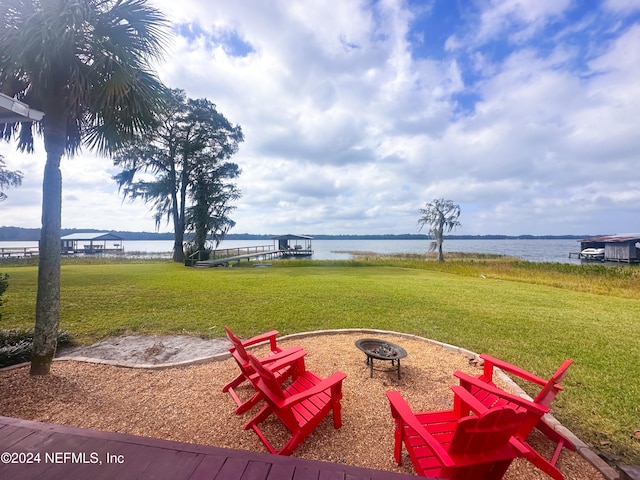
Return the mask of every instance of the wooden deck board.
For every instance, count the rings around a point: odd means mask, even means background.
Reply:
[[[0,478],[9,478],[17,480],[55,480],[67,478],[85,478],[96,480],[117,478],[125,479],[226,480],[410,480],[415,476],[330,463],[275,455],[259,452],[228,449],[180,442],[36,422],[0,416],[0,455],[4,452],[34,455],[39,455],[39,460],[29,464],[0,462]],[[107,454],[122,458],[124,463],[108,463]]]
[[[337,472],[321,471],[318,480],[344,480],[350,477],[343,475],[340,473],[342,472]]]
[[[3,440],[3,445],[5,445],[5,448],[10,448],[15,443],[19,442],[32,433],[30,430],[26,429],[13,425],[3,425],[0,429],[0,436]]]
[[[293,480],[317,480],[320,474],[320,469],[318,469],[313,466],[302,466],[301,468],[297,468],[294,474]]]
[[[205,456],[191,476],[190,480],[209,480],[217,475],[224,463],[225,459],[224,457]]]
[[[281,464],[273,464],[266,479],[267,480],[290,480],[294,478],[295,468],[293,464],[287,464],[289,465]]]

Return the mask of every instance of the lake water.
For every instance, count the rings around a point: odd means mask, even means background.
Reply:
[[[580,264],[578,258],[569,258],[569,252],[576,253],[580,250],[580,243],[574,239],[548,240],[525,239],[485,240],[444,240],[443,247],[446,256],[446,252],[483,253],[506,255],[533,262],[555,262]],[[314,252],[312,259],[325,260],[353,258],[348,251],[362,251],[386,254],[395,253],[427,253],[430,240],[312,240],[312,248]],[[153,241],[124,241],[125,254],[134,255],[144,251],[153,256],[170,257],[173,244],[171,240],[157,240]],[[268,245],[274,246],[271,240],[230,240],[221,242],[218,249]],[[25,247],[37,247],[38,242],[0,242],[0,248]]]

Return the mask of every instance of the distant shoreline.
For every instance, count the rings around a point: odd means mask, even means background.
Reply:
[[[595,236],[593,235],[514,235],[447,235],[444,239],[467,240],[519,240],[538,240],[574,239],[578,240]],[[317,235],[309,234],[313,239],[322,240],[428,240],[430,235],[422,234],[391,234],[357,235],[350,234],[334,235],[321,234]],[[125,240],[173,240],[173,233],[136,232],[90,229],[62,229],[62,235],[84,232],[111,232],[121,237]],[[0,227],[0,241],[38,241],[40,236],[40,228]],[[280,234],[256,234],[243,233],[239,234],[227,234],[224,240],[269,240]]]

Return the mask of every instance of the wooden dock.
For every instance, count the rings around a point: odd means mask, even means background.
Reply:
[[[0,259],[7,258],[27,258],[38,255],[39,251],[38,247],[2,247],[0,250]]]
[[[239,262],[242,260],[251,260],[270,259],[279,257],[281,252],[272,245],[265,245],[261,246],[239,247],[228,249],[213,250],[208,260],[196,260],[192,262],[192,266],[203,268],[225,265],[228,265],[232,262]]]
[[[0,478],[13,480],[32,479],[49,480],[71,478],[98,480],[107,479],[238,480],[409,480],[416,476],[344,465],[250,451],[228,449],[166,440],[43,423],[0,416]],[[393,453],[389,451],[389,463],[393,463]]]
[[[239,262],[245,259],[249,261],[253,259],[272,259],[280,256],[280,252],[276,250],[264,252],[244,254],[218,258],[215,259],[198,261],[195,264],[196,267],[211,267],[223,265],[227,265],[232,262]]]
[[[191,263],[192,266],[203,268],[219,266],[223,265],[227,266],[233,262],[239,263],[242,260],[269,260],[274,258],[287,257],[308,257],[312,255],[313,251],[309,249],[294,248],[286,249],[282,249],[278,248],[273,245],[264,245],[262,246],[238,247],[235,248],[215,250],[211,252],[210,258],[206,260],[193,260]]]

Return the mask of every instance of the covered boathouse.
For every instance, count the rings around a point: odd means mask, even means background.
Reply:
[[[301,257],[312,256],[313,252],[312,247],[312,241],[313,237],[309,236],[288,234],[271,238],[274,240],[274,250],[279,250],[281,257]]]
[[[604,261],[631,263],[636,263],[640,262],[640,234],[618,234],[588,238],[580,241],[582,250],[589,248],[604,248]]]
[[[80,232],[71,234],[61,237],[61,252],[63,255],[84,254],[116,253],[124,251],[123,238],[109,232],[84,233]]]

